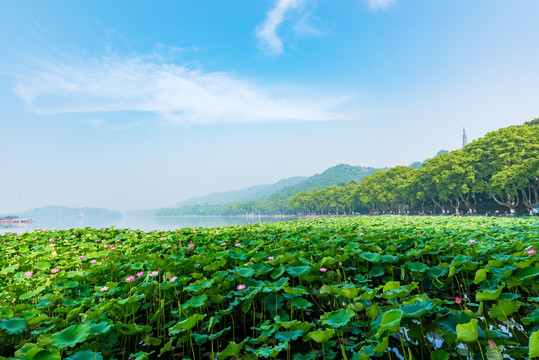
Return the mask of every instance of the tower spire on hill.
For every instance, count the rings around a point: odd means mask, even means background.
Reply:
[[[467,137],[464,126],[463,128],[463,139],[462,148],[464,148],[468,143]]]

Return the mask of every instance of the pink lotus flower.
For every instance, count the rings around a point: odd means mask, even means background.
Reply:
[[[76,248],[78,246],[76,245],[72,245],[72,248]]]
[[[86,257],[82,255],[78,257],[78,259],[82,259],[81,260],[85,258]]]
[[[101,261],[104,262],[104,258],[102,258]]]
[[[144,275],[144,272],[139,272],[135,274],[137,275],[135,276],[140,277]]]
[[[452,243],[451,242],[450,247],[453,247],[455,245]]]
[[[328,271],[327,270],[326,268],[320,268],[320,272],[324,273]]]
[[[48,240],[50,241],[48,242],[54,242],[55,241],[54,238],[52,238]]]
[[[169,279],[170,282],[174,282],[177,278],[177,276],[175,276]]]
[[[97,261],[97,260],[94,259],[89,262],[93,264],[98,262]]]
[[[531,249],[526,252],[528,253],[526,254],[531,255],[536,253],[536,250],[535,249]]]
[[[223,246],[226,246],[227,244],[224,242],[219,245]]]
[[[131,282],[135,280],[135,277],[133,276],[129,276],[131,277],[128,277],[124,280],[128,283]]]
[[[462,300],[458,297],[457,298],[456,296],[455,301],[457,304],[461,304]]]
[[[158,275],[158,271],[151,271],[149,275],[153,277]]]
[[[51,272],[53,274],[57,273],[61,270],[58,268],[54,269],[52,269]]]
[[[174,249],[177,249],[177,245],[174,245]]]
[[[242,290],[246,288],[246,286],[242,284],[241,284],[237,286],[237,290]]]
[[[116,247],[113,245],[109,245],[109,249],[113,249]]]
[[[270,256],[269,255],[268,260],[274,260],[274,256]]]
[[[469,241],[470,243],[474,243],[477,241],[473,239],[470,239]]]
[[[191,249],[195,247],[195,244],[192,244],[192,243],[188,245],[188,248]]]
[[[494,341],[490,339],[488,341],[489,347],[493,349],[497,349],[497,347]]]
[[[107,241],[103,239],[103,240],[100,241],[103,243],[105,243]]]
[[[33,275],[33,271],[28,271],[23,274],[27,277],[29,277]]]
[[[106,244],[105,243],[104,248],[108,248],[108,245]]]
[[[109,290],[109,287],[105,286],[101,288],[100,287],[100,292],[105,292],[105,291]]]
[[[13,249],[13,246],[9,246],[9,247],[6,248],[8,249]]]
[[[239,247],[242,245],[240,243],[236,243],[235,246],[235,247]]]

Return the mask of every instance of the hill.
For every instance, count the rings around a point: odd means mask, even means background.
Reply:
[[[213,205],[252,200],[262,200],[275,193],[281,190],[295,185],[307,179],[307,177],[293,177],[291,178],[283,179],[273,184],[267,185],[257,185],[247,188],[239,190],[209,194],[209,195],[198,197],[194,197],[177,203],[178,207],[184,206],[201,205]]]
[[[115,217],[122,216],[122,213],[115,211],[98,208],[85,207],[81,208],[72,208],[65,206],[45,206],[26,211],[18,215],[24,218],[55,218],[78,217]]]
[[[365,177],[382,169],[377,168],[366,167],[358,166],[353,166],[345,164],[340,164],[329,168],[320,174],[316,174],[294,185],[286,187],[281,190],[276,192],[270,196],[268,200],[272,201],[285,199],[301,192],[318,190],[335,185],[342,185],[351,181],[360,182]]]

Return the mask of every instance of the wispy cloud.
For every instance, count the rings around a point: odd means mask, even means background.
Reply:
[[[374,10],[377,10],[386,8],[394,4],[395,2],[395,0],[368,0],[369,4],[369,7]]]
[[[196,124],[229,123],[251,123],[277,121],[322,121],[344,119],[352,117],[348,112],[341,111],[349,96],[314,95],[282,85],[273,88],[263,87],[234,74],[222,72],[206,72],[202,70],[189,68],[148,56],[133,56],[128,58],[110,57],[95,59],[59,62],[51,61],[35,63],[32,68],[25,68],[24,75],[15,75],[15,91],[36,114],[83,113],[123,111],[135,111],[156,113],[166,120]]]
[[[268,12],[265,22],[258,28],[256,35],[260,43],[260,46],[266,51],[273,54],[279,54],[283,53],[283,42],[277,34],[277,29],[285,19],[286,13],[300,8],[306,0],[276,0],[275,6]]]

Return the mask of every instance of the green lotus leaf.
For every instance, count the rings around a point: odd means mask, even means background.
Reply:
[[[478,284],[486,280],[487,276],[487,274],[489,271],[489,269],[481,269],[477,270],[474,280],[474,284]]]
[[[380,261],[381,257],[379,254],[370,252],[361,252],[357,255],[367,261],[375,263],[379,261]]]
[[[408,317],[420,317],[431,311],[434,307],[435,305],[432,301],[428,300],[420,302],[419,301],[413,304],[408,305],[404,305],[401,307],[401,311],[402,309],[404,315]]]
[[[387,293],[392,290],[396,289],[400,287],[400,282],[398,281],[390,281],[386,283],[383,288],[383,293]]]
[[[485,353],[487,360],[503,360],[502,351],[497,348],[495,349],[489,346],[488,346]],[[501,347],[503,351],[503,346],[501,346]]]
[[[531,334],[529,342],[529,355],[530,359],[534,357],[538,357],[539,355],[539,330]]]
[[[153,351],[149,353],[141,351],[138,352],[134,354],[130,354],[129,357],[130,360],[143,360],[149,358],[154,351]]]
[[[338,327],[345,326],[355,314],[355,312],[350,309],[345,309],[347,310],[338,310],[332,313],[326,318],[323,322],[328,325],[335,328]]]
[[[539,268],[535,267],[525,267],[527,268],[520,269],[516,271],[515,275],[514,275],[516,279],[522,281],[539,275]]]
[[[54,346],[61,349],[67,346],[70,347],[74,347],[77,343],[81,343],[85,341],[90,334],[91,325],[78,324],[80,325],[73,325],[67,328],[60,332],[51,335],[51,341]]]
[[[310,266],[306,265],[307,266],[302,266],[290,267],[285,270],[292,276],[295,277],[299,277],[299,276],[308,274],[311,268]]]
[[[292,304],[295,308],[302,309],[306,309],[313,305],[312,304],[312,303],[300,297],[297,297],[292,300]]]
[[[385,331],[389,331],[391,333],[397,332],[400,327],[400,323],[403,315],[403,311],[399,309],[393,309],[383,313],[381,320],[381,324],[379,329],[376,335],[376,338],[380,338],[380,337]]]
[[[267,358],[268,357],[275,357],[282,351],[288,349],[288,342],[284,342],[274,347],[264,346],[256,350],[256,355],[259,356]]]
[[[323,343],[327,341],[335,334],[335,330],[329,328],[323,331],[320,328],[316,331],[307,333],[307,336],[313,340],[319,343]]]
[[[193,297],[183,304],[182,307],[183,308],[196,307],[194,308],[202,307],[207,299],[208,299],[208,296],[206,294],[202,294],[202,295],[194,297]]]
[[[74,354],[67,358],[65,359],[68,360],[103,360],[103,355],[99,352],[95,352],[90,350],[86,350],[84,351],[80,351]]]
[[[303,330],[295,330],[297,331],[281,332],[276,332],[274,336],[278,341],[283,342],[296,340],[303,334]]]
[[[293,360],[315,360],[316,358],[316,354],[315,352],[311,352],[306,354],[301,354],[297,353],[293,355]]]
[[[7,331],[8,335],[17,335],[23,333],[26,329],[26,327],[24,319],[20,318],[9,318],[11,319],[6,319],[0,320],[0,328],[4,329]]]
[[[360,289],[355,287],[343,287],[336,290],[338,295],[348,299],[352,299],[357,297],[360,291]]]
[[[189,330],[195,326],[198,321],[202,320],[207,316],[204,314],[195,314],[184,320],[177,323],[171,328],[169,330],[171,333],[180,331],[181,330]]]
[[[444,350],[440,349],[440,350],[435,351],[430,354],[430,359],[433,360],[449,360],[449,354]]]
[[[456,327],[458,324],[462,324],[470,322],[472,318],[471,316],[461,311],[457,311],[459,312],[452,313],[437,321],[437,323],[440,328],[444,330],[449,331],[456,335]]]
[[[61,358],[59,354],[55,354],[47,350],[40,347],[35,347],[24,353],[23,359],[28,360],[60,360]]]
[[[423,263],[419,262],[413,262],[407,264],[408,268],[410,271],[425,272],[428,268],[428,266]]]
[[[241,276],[246,278],[250,278],[255,274],[255,270],[254,270],[251,268],[238,268],[240,269],[236,269],[236,273],[240,274]]]
[[[50,262],[42,261],[35,263],[34,267],[40,270],[45,270],[50,269],[51,265],[50,266]]]
[[[214,271],[218,269],[226,264],[226,260],[222,258],[223,259],[217,260],[219,261],[214,261],[208,265],[203,268],[205,272],[210,272]]]
[[[102,322],[96,323],[90,325],[90,333],[93,335],[101,334],[105,334],[109,332],[113,325],[107,322],[103,321]]]
[[[468,343],[477,341],[479,335],[478,332],[478,320],[473,318],[470,322],[462,324],[457,324],[456,327],[457,341],[466,342]]]
[[[432,278],[436,278],[444,276],[447,274],[448,270],[445,268],[438,267],[434,266],[435,267],[430,267],[427,271],[427,275]]]
[[[488,312],[490,316],[496,318],[501,321],[505,321],[508,320],[508,317],[518,310],[522,304],[522,303],[518,301],[506,300],[498,300],[498,303],[493,305],[492,310]]]
[[[140,262],[136,262],[136,263],[131,264],[130,268],[134,270],[139,270],[143,268],[144,264],[145,263]]]
[[[230,357],[234,357],[238,355],[241,350],[243,346],[244,342],[237,344],[236,343],[232,341],[227,346],[222,352],[217,353],[217,358],[221,360],[226,359]]]
[[[373,320],[379,317],[379,311],[378,304],[374,304],[366,308],[366,313],[369,318]]]
[[[492,290],[489,289],[481,291],[476,293],[476,301],[481,302],[479,301],[493,300],[497,300],[501,293],[504,287],[504,284],[496,289],[492,289]]]

